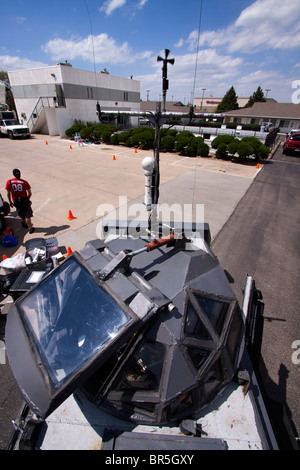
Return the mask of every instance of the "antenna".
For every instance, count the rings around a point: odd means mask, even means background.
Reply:
[[[84,0],[84,1],[88,15],[90,24],[91,36],[92,43],[93,59],[94,67],[95,81],[96,91],[96,95],[98,95],[97,81],[97,77],[95,59],[95,55],[94,42],[93,35],[92,24],[90,15],[89,10],[87,5],[86,0]],[[99,102],[97,97],[96,109],[96,113],[98,116],[100,122],[101,120],[101,110]]]
[[[157,57],[157,61],[163,61],[162,74],[162,78],[163,84],[162,82],[163,96],[163,107],[162,112],[166,111],[165,107],[166,97],[166,92],[168,89],[167,70],[167,64],[169,63],[173,65],[174,65],[175,59],[168,59],[168,58],[170,51],[169,49],[165,49],[165,59],[164,59],[160,56]]]

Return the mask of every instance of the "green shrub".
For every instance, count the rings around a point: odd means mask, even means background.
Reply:
[[[110,140],[111,144],[114,145],[119,145],[119,143],[118,134],[115,133],[111,135]]]
[[[175,151],[184,155],[185,155],[185,148],[187,148],[188,147],[190,143],[190,139],[188,136],[184,137],[181,136],[177,141],[176,139],[175,146]]]
[[[125,146],[130,147],[132,147],[132,143],[130,135],[124,142]]]
[[[179,132],[175,129],[168,129],[167,131],[167,135],[169,135],[173,137],[177,137],[176,136],[178,133]]]
[[[209,156],[209,154],[210,150],[208,145],[203,141],[203,143],[199,143],[197,147],[197,155],[205,158]]]
[[[97,124],[93,126],[93,130],[92,137],[96,140],[102,139],[105,143],[110,143],[110,135],[117,131],[117,129],[115,126],[107,124]]]
[[[233,155],[238,152],[238,149],[240,144],[240,140],[238,139],[234,139],[228,144],[227,149],[229,154]]]
[[[226,143],[220,143],[217,148],[216,153],[216,157],[219,158],[225,159],[228,156],[227,147]]]
[[[130,137],[131,133],[130,129],[129,131],[125,131],[120,133],[119,135],[118,133],[118,137],[119,143],[125,143]]]
[[[88,126],[90,127],[85,127],[81,129],[80,134],[83,139],[91,140],[91,137],[93,133],[94,127],[95,126]]]
[[[168,152],[172,152],[174,150],[175,146],[175,137],[174,137],[171,135],[165,135],[165,136],[161,138],[161,145],[164,150]]]
[[[136,147],[138,147],[140,145],[141,141],[141,134],[143,133],[132,133],[131,137],[130,138],[131,146]]]
[[[73,137],[76,132],[82,133],[81,132],[81,130],[86,127],[85,124],[81,123],[74,123],[70,128],[65,131],[65,134],[69,137]]]
[[[193,138],[194,136],[194,134],[192,132],[188,131],[181,131],[183,132],[179,132],[176,137],[176,140],[180,140],[188,138],[189,139]]]
[[[227,145],[231,143],[234,139],[235,138],[231,135],[225,134],[224,135],[220,135],[215,138],[212,142],[212,148],[217,149],[220,144],[224,144]]]
[[[112,133],[110,129],[106,129],[108,130],[103,130],[102,133],[102,138],[103,142],[109,144],[111,141],[111,135]]]
[[[254,154],[254,149],[250,143],[241,141],[238,147],[237,154],[238,152],[239,157],[243,160],[250,156]]]
[[[270,149],[263,144],[260,140],[255,137],[245,137],[241,139],[241,142],[245,142],[251,145],[253,149],[253,154],[255,155],[255,159],[258,160],[261,159],[259,158],[266,159],[270,153]]]
[[[143,132],[139,134],[140,144],[140,146],[144,149],[153,149],[154,147],[155,136],[155,132],[153,128],[148,128],[143,130]]]
[[[145,128],[143,127],[137,127],[139,128],[135,128],[131,130],[131,135],[137,135],[144,132],[145,130]]]
[[[257,155],[257,159],[266,159],[269,155],[271,153],[271,149],[267,147],[263,144],[262,143],[258,150]]]

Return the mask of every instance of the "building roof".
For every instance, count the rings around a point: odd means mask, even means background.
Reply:
[[[168,112],[181,113],[189,113],[190,109],[190,106],[186,106],[184,105],[180,102],[170,101],[166,101],[166,111]],[[155,101],[140,101],[140,110],[143,111],[150,111],[155,112],[156,110],[157,102]]]
[[[272,101],[268,101],[266,102],[255,102],[253,106],[248,108],[244,108],[236,110],[224,112],[223,114],[229,116],[252,117],[276,118],[285,119],[300,119],[300,104],[286,103],[279,103]]]

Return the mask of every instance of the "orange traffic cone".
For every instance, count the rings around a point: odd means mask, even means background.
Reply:
[[[259,165],[259,162],[256,166],[257,170],[260,166]]]
[[[70,149],[72,149],[72,145],[70,145]]]
[[[48,142],[46,140],[45,145],[48,145]]]
[[[67,250],[67,254],[64,256],[67,257],[72,254],[72,250],[68,245]]]
[[[71,210],[69,210],[67,219],[72,220],[76,218],[74,217]]]
[[[3,260],[7,259],[7,257],[4,253],[3,256]]]
[[[113,160],[116,160],[116,158],[114,154],[113,156]]]
[[[137,149],[136,148],[134,153],[137,153]]]

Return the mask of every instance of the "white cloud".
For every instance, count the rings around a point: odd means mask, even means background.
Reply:
[[[26,58],[21,58],[17,56],[2,55],[1,57],[0,55],[0,70],[8,71],[25,69],[28,68],[37,68],[46,66],[49,65],[38,61],[31,60]]]
[[[219,47],[226,47],[230,53],[236,52],[251,53],[259,51],[272,49],[276,50],[281,49],[288,49],[300,47],[300,13],[299,4],[293,0],[257,0],[242,12],[235,22],[225,29],[214,31],[204,31],[200,36],[200,46]],[[197,38],[198,34],[196,30],[190,33],[187,41],[191,50],[197,46]]]
[[[242,77],[238,80],[238,83],[243,84],[245,83],[249,85],[259,86],[261,84],[265,84],[267,85],[277,83],[278,81],[279,80],[283,78],[283,75],[275,71],[271,70],[258,70]]]
[[[127,0],[106,0],[103,5],[100,9],[100,10],[105,11],[106,15],[108,16],[112,14],[116,9],[121,7],[125,5],[126,1]]]
[[[174,43],[174,47],[179,48],[183,46],[184,44],[184,40],[182,37],[175,45]]]
[[[146,59],[151,55],[151,51],[144,51],[140,53],[134,54],[127,42],[119,44],[112,38],[111,38],[105,33],[93,37],[90,35],[86,38],[73,38],[66,40],[58,38],[51,40],[44,46],[42,48],[46,53],[50,54],[53,60],[61,60],[68,56],[68,60],[81,59],[85,61],[93,62],[93,47],[94,45],[95,57],[95,62],[101,64],[126,64],[135,62],[138,59]]]
[[[138,4],[137,5],[138,9],[142,9],[147,2],[149,0],[139,0]]]
[[[229,55],[220,55],[215,49],[205,49],[198,52],[197,69],[195,87],[195,96],[201,96],[203,86],[209,90],[214,90],[214,93],[218,93],[222,96],[232,84],[232,80],[239,75],[244,61],[240,58],[234,58]],[[173,95],[175,99],[183,99],[183,94],[189,101],[194,85],[194,80],[196,60],[196,53],[190,53],[183,55],[175,56],[175,64],[168,66],[169,89],[167,93],[167,99],[171,100]],[[141,81],[141,90],[142,96],[146,95],[146,90],[150,89],[150,99],[157,99],[161,92],[162,84],[161,73],[162,63],[156,61],[156,56],[151,57],[151,65],[157,71],[153,73],[135,76],[136,79]]]

